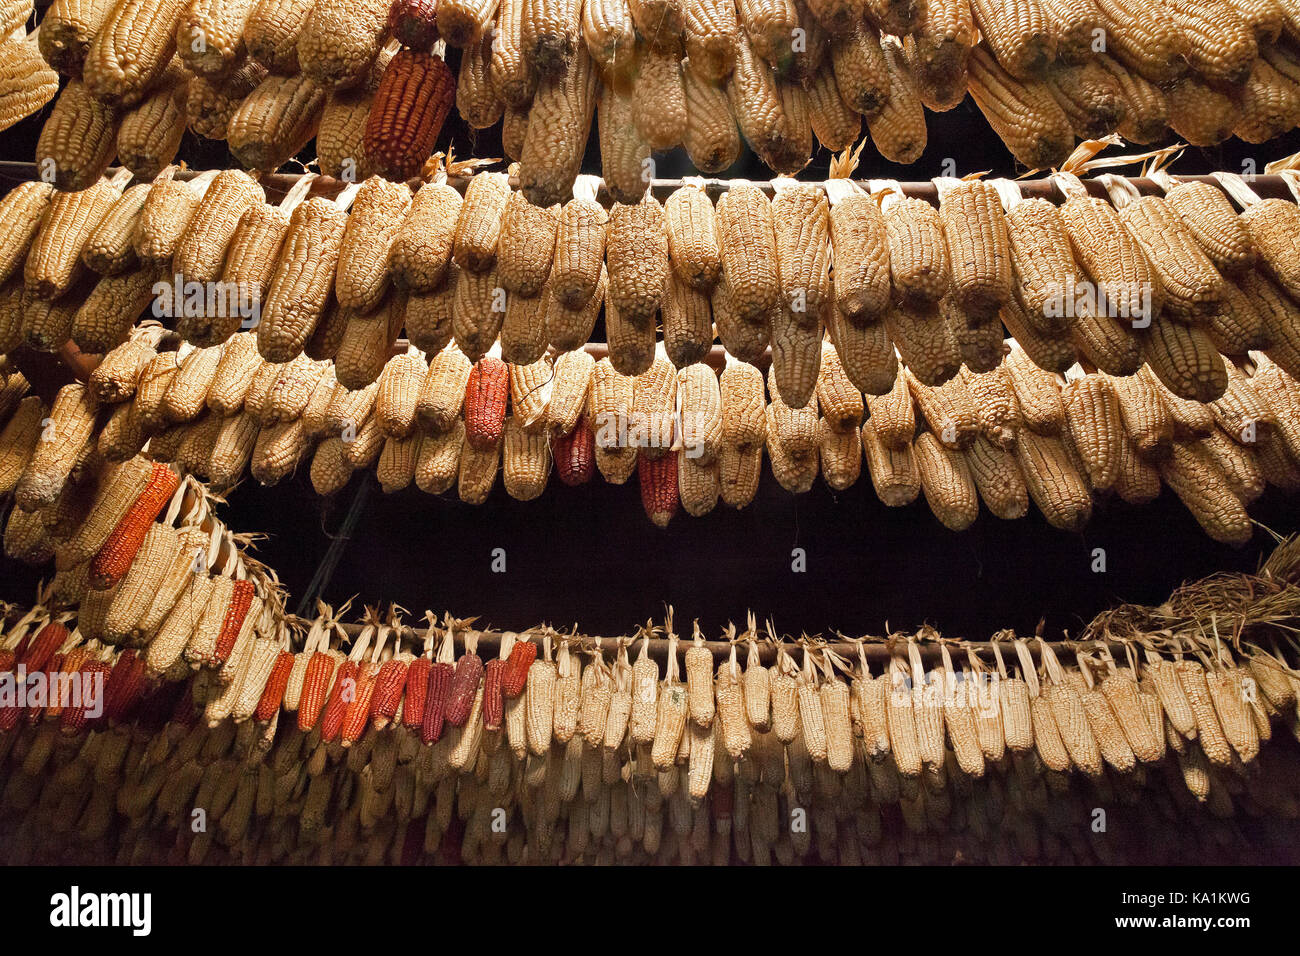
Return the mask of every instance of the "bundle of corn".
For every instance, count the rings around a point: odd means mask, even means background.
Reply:
[[[668,361],[682,369],[700,360],[714,337],[742,361],[761,361],[769,345],[778,378],[793,401],[805,402],[817,378],[824,329],[851,384],[865,394],[885,394],[893,383],[899,356],[924,385],[940,385],[965,364],[972,373],[990,373],[1001,360],[1008,333],[1042,369],[1061,373],[1077,361],[1124,378],[1146,363],[1179,398],[1213,402],[1227,385],[1222,357],[1261,347],[1293,374],[1300,373],[1297,291],[1285,264],[1296,204],[1259,198],[1239,177],[1219,177],[1245,214],[1211,186],[1163,178],[1170,197],[1136,197],[1131,183],[1103,176],[1117,210],[1065,170],[1048,181],[1067,198],[1059,208],[1044,199],[1025,200],[1016,183],[941,180],[942,209],[909,197],[896,181],[872,181],[873,198],[844,177],[826,181],[824,200],[813,185],[777,180],[773,203],[753,183],[730,183],[715,207],[699,181],[687,181],[661,205],[652,199],[606,210],[594,201],[597,182],[585,177],[563,210],[531,204],[501,172],[477,172],[461,198],[446,177],[476,164],[452,163],[416,192],[376,177],[345,187],[334,200],[308,197],[314,178],[303,176],[277,208],[265,204],[260,187],[242,172],[205,173],[183,186],[171,169],[118,195],[126,174],[77,194],[55,195],[26,183],[3,198],[22,224],[0,249],[9,276],[23,263],[26,288],[0,287],[0,345],[57,350],[69,336],[85,351],[102,354],[123,340],[142,311],[174,318],[177,331],[192,344],[211,348],[253,324],[265,359],[334,359],[340,383],[357,390],[376,380],[401,333],[428,355],[453,341],[473,361],[498,345],[503,359],[523,366],[584,345],[603,312],[612,366],[625,376],[643,373],[654,359],[656,313]],[[836,160],[835,177],[852,172],[857,154],[847,152]],[[842,262],[830,275],[834,248]]]
[[[931,628],[833,646],[816,639],[760,641],[752,615],[744,635],[710,644],[697,627],[681,659],[671,619],[614,642],[541,628],[519,634],[482,632],[448,614],[420,634],[402,624],[399,609],[370,607],[356,626],[323,602],[311,621],[287,617],[273,575],[250,561],[210,514],[200,486],[187,480],[147,532],[125,578],[105,593],[62,571],[24,614],[9,605],[0,624],[0,831],[14,863],[48,859],[200,863],[400,861],[643,863],[894,862],[901,851],[935,862],[1158,862],[1242,858],[1259,850],[1234,835],[1233,815],[1285,840],[1300,813],[1291,748],[1272,745],[1274,731],[1300,735],[1294,650],[1284,636],[1300,615],[1300,542],[1287,539],[1254,574],[1223,575],[1186,585],[1157,607],[1122,606],[1097,617],[1077,640],[1054,644],[1001,631],[985,644],[943,638]],[[1122,801],[1124,841],[1077,841],[1069,821],[1095,804],[1098,788]],[[140,824],[151,819],[176,822],[195,805],[207,808],[213,826],[180,840]],[[1206,842],[1132,840],[1145,828],[1190,820]],[[114,532],[101,548],[120,554],[126,535]],[[179,613],[198,623],[181,630],[168,623]],[[147,517],[132,506],[117,528]],[[638,637],[643,643],[634,667],[626,647]],[[743,671],[736,656],[742,639],[750,648]],[[781,827],[788,813],[812,827]]]
[[[1172,130],[1193,145],[1211,145],[1233,136],[1260,143],[1291,129],[1300,113],[1300,61],[1288,44],[1295,30],[1284,12],[1186,0],[1152,11],[1132,1],[1034,3],[1013,11],[991,0],[948,0],[923,11],[881,3],[860,11],[841,4],[736,3],[670,4],[607,0],[588,9],[568,1],[541,9],[531,0],[455,0],[447,8],[421,0],[215,2],[211,0],[170,0],[156,11],[139,0],[102,0],[89,9],[67,0],[50,6],[36,40],[12,38],[13,60],[48,60],[39,83],[14,79],[15,118],[26,115],[55,93],[54,69],[71,79],[47,125],[60,181],[91,183],[114,156],[141,172],[170,161],[186,124],[200,135],[226,139],[240,162],[268,172],[288,161],[315,136],[323,170],[354,182],[374,171],[400,181],[421,173],[453,105],[472,130],[497,127],[529,201],[545,207],[568,199],[595,123],[606,177],[615,200],[635,203],[654,155],[681,145],[700,172],[717,173],[737,161],[743,143],[777,173],[802,169],[817,145],[840,151],[866,132],[882,157],[897,163],[913,162],[926,147],[926,108],[944,112],[970,95],[1016,160],[1034,169],[1060,165],[1075,143],[1119,130],[1135,142],[1152,143]],[[446,62],[448,47],[460,47],[458,73]]]

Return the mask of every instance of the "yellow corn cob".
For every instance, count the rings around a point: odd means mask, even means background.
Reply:
[[[551,206],[568,199],[581,166],[597,98],[595,69],[584,45],[579,44],[560,76],[540,84],[529,111],[528,129],[524,137],[519,160],[519,186],[530,202],[540,206]]]
[[[323,313],[334,281],[335,265],[341,261],[341,244],[349,218],[334,203],[318,198],[309,200],[293,210],[278,262],[257,330],[259,352],[270,362],[285,362],[298,355]]]
[[[617,204],[611,209],[606,248],[606,260],[609,274],[608,301],[622,320],[638,328],[653,327],[654,316],[661,303],[668,267],[668,238],[662,206],[652,197],[634,205]]]
[[[1085,138],[1097,138],[1108,135],[1116,130],[1125,117],[1127,106],[1122,89],[1112,73],[1096,62],[1089,60],[1079,65],[1058,67],[1048,72],[1041,84],[1062,109],[1076,135]]]
[[[784,109],[770,65],[744,37],[738,38],[736,59],[733,71],[726,84],[728,97],[738,128],[749,145],[767,165],[775,168],[781,165],[779,158],[795,135]]]
[[[5,130],[37,112],[58,94],[58,74],[43,60],[35,38],[23,39],[19,33],[0,43],[0,50],[4,54],[0,59],[0,131]],[[8,36],[13,33],[14,27],[4,31],[0,36]]]
[[[1050,525],[1066,530],[1078,530],[1086,524],[1091,515],[1091,497],[1087,484],[1073,463],[1071,453],[1061,439],[1024,430],[1020,435],[1017,444],[1017,459],[1031,497]]]
[[[254,90],[266,76],[267,71],[261,64],[247,59],[230,77],[219,80],[202,77],[193,77],[189,83],[185,111],[190,128],[197,134],[209,139],[226,139],[230,119],[244,98]]]
[[[887,313],[884,324],[901,358],[920,382],[929,385],[938,385],[953,377],[960,367],[962,359],[953,328],[941,311],[926,307],[916,307],[900,304]]]
[[[1175,445],[1171,457],[1160,465],[1161,475],[1165,482],[1179,497],[1205,531],[1217,541],[1237,545],[1245,544],[1251,537],[1254,530],[1241,502],[1232,491],[1226,477],[1204,450],[1195,446]]]
[[[1169,7],[1152,9],[1128,0],[1098,0],[1097,6],[1101,14],[1100,25],[1106,32],[1108,50],[1130,69],[1135,70],[1153,83],[1163,84],[1175,79],[1187,69],[1184,57],[1190,54],[1190,41],[1174,21]]]
[[[1214,145],[1230,137],[1238,115],[1231,100],[1227,95],[1208,86],[1189,74],[1164,89],[1168,111],[1170,128],[1180,137],[1193,145],[1202,146]]]
[[[377,56],[385,33],[389,4],[381,0],[315,0],[303,23],[296,42],[298,65],[304,75],[327,87],[349,86],[363,79]]]
[[[1098,375],[1089,375],[1068,383],[1062,393],[1069,435],[1087,470],[1088,477],[1093,488],[1104,490],[1113,486],[1117,475],[1119,462],[1117,437],[1123,429],[1119,400],[1111,378]]]
[[[1072,145],[1073,136],[1067,116],[1043,86],[1022,84],[1009,75],[983,47],[976,47],[971,53],[969,61],[969,80],[971,96],[994,130],[1019,162],[1033,169],[1056,165],[1064,160]]]
[[[694,166],[703,173],[716,173],[731,166],[737,159],[741,150],[740,134],[728,100],[727,92],[713,80],[699,76],[693,69],[686,69],[683,80],[687,109],[687,125],[683,138],[683,144]],[[649,150],[639,139],[633,145],[646,151],[637,162],[643,162]]]
[[[920,90],[899,42],[894,37],[883,37],[881,44],[888,80],[887,97],[877,112],[865,114],[873,143],[881,155],[893,162],[905,164],[918,160],[928,143],[925,117]]]
[[[156,269],[140,267],[117,275],[102,277],[76,310],[71,323],[71,337],[78,347],[89,354],[104,354],[126,340],[135,321],[154,299],[154,287],[162,274]]]
[[[118,115],[113,108],[95,99],[82,81],[74,80],[66,84],[45,121],[36,148],[36,161],[44,179],[53,183],[59,190],[74,191],[92,189],[110,164],[117,150]]]
[[[1125,108],[1117,129],[1123,138],[1142,144],[1150,144],[1158,141],[1166,134],[1169,123],[1168,105],[1163,91],[1136,72],[1132,72],[1115,58],[1102,54],[1093,57],[1092,61],[1106,71],[1117,88]]]
[[[186,127],[185,106],[188,96],[188,74],[176,60],[171,65],[143,100],[123,115],[116,137],[116,149],[118,160],[140,178],[153,178],[175,158]]]
[[[406,301],[402,295],[391,295],[375,314],[363,317],[350,313],[335,359],[335,370],[340,384],[349,389],[359,389],[376,381],[403,325]]]
[[[1170,391],[1184,398],[1205,402],[1213,401],[1222,395],[1228,384],[1225,365],[1212,341],[1204,331],[1172,321],[1157,321],[1141,335],[1142,354],[1153,372]]]
[[[112,7],[88,48],[84,65],[85,82],[89,91],[98,99],[125,106],[138,102],[166,69],[175,52],[177,27],[189,0],[167,0],[152,5],[139,0],[119,0]]]
[[[940,213],[953,271],[953,294],[958,305],[967,312],[977,315],[993,315],[1010,298],[1012,274],[1008,231],[996,190],[986,182],[973,180],[960,182],[942,195]]]
[[[225,170],[218,174],[206,190],[195,214],[177,247],[173,262],[175,270],[184,280],[205,283],[215,281],[221,277],[227,251],[233,242],[242,216],[247,210],[264,201],[264,193],[261,186],[245,173],[237,170]]]
[[[52,503],[63,488],[79,452],[92,436],[96,415],[94,400],[84,385],[74,383],[63,387],[58,391],[31,457],[16,488],[15,498],[20,508],[31,511]]]
[[[312,79],[302,75],[287,77],[272,75],[263,80],[241,103],[229,119],[226,139],[233,154],[248,168],[272,172],[293,157],[316,134],[326,97],[326,90]]]
[[[917,436],[913,444],[913,455],[918,475],[928,504],[937,519],[951,530],[965,530],[978,516],[979,501],[975,485],[967,462],[959,452],[948,450],[927,432]]]
[[[415,482],[420,490],[429,494],[442,494],[449,490],[457,480],[464,441],[464,425],[460,419],[456,419],[452,427],[443,432],[424,435],[416,465]]]
[[[856,389],[868,395],[877,395],[887,393],[895,381],[898,364],[893,344],[884,323],[878,322],[862,326],[853,325],[836,309],[831,310],[828,329],[830,340],[847,377]]]
[[[90,43],[99,31],[113,6],[112,0],[94,0],[88,3],[83,0],[56,0],[45,10],[38,39],[40,52],[47,62],[62,75],[74,78],[80,77]]]

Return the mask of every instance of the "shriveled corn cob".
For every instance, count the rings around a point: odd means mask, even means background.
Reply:
[[[241,103],[229,119],[226,138],[232,153],[249,168],[272,172],[290,159],[316,135],[327,92],[315,81],[302,75],[287,77],[272,75],[262,81]]]
[[[519,154],[519,186],[529,201],[540,206],[550,206],[568,199],[580,169],[596,102],[596,71],[584,45],[579,46],[559,77],[540,85],[529,111],[529,122]]]
[[[326,86],[337,87],[355,84],[364,78],[378,54],[386,31],[390,0],[315,0],[296,41],[299,68],[305,75]]]

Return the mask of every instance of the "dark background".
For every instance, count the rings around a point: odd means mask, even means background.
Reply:
[[[977,639],[1005,626],[1029,633],[1043,616],[1051,633],[1074,632],[1097,612],[1119,601],[1159,603],[1178,583],[1224,569],[1254,569],[1272,541],[1262,529],[1247,548],[1236,550],[1212,543],[1169,491],[1152,505],[1135,509],[1111,498],[1097,502],[1089,528],[1077,536],[1049,528],[1034,508],[1024,520],[1004,523],[984,512],[969,531],[954,535],[937,523],[922,500],[909,508],[889,510],[877,501],[866,473],[848,492],[833,494],[819,481],[810,494],[794,497],[781,490],[766,468],[756,502],[739,513],[720,506],[701,520],[680,513],[665,532],[651,526],[642,509],[635,479],[619,488],[598,480],[575,490],[553,480],[540,500],[515,503],[498,484],[486,506],[464,506],[453,493],[431,498],[414,489],[384,497],[370,476],[358,476],[332,500],[315,496],[304,468],[277,488],[263,489],[250,480],[233,492],[222,516],[234,530],[267,532],[258,555],[278,571],[296,602],[304,593],[363,480],[372,486],[325,595],[328,600],[396,601],[417,614],[427,608],[480,616],[480,623],[517,629],[544,621],[606,634],[625,633],[672,603],[679,623],[697,617],[712,631],[752,610],[784,631],[874,633],[931,623],[950,636]],[[856,176],[922,180],[945,173],[944,159],[956,158],[958,175],[974,171],[1019,175],[1006,151],[969,98],[951,112],[929,115],[930,144],[920,161],[907,168],[886,162],[868,145]],[[1174,172],[1245,171],[1300,149],[1300,133],[1258,147],[1235,141],[1213,149],[1187,149]],[[438,145],[462,156],[502,156],[498,129],[475,133],[453,113]],[[0,160],[30,160],[47,109],[0,135]],[[1300,530],[1294,501],[1272,490],[1251,511],[1259,521],[1282,534]],[[236,165],[225,146],[187,134],[179,155],[194,168]],[[35,574],[0,558],[5,597],[29,596]],[[681,149],[658,158],[658,176],[673,177],[694,172]],[[725,176],[767,179],[773,175],[748,152]],[[820,149],[802,176],[824,179],[831,156]],[[599,156],[594,122],[584,170],[599,173]],[[492,548],[506,549],[507,572],[491,573]],[[807,572],[791,572],[791,550],[806,549]],[[1093,548],[1105,548],[1107,572],[1092,573]]]

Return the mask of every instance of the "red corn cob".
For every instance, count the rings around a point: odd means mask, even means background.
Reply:
[[[524,690],[530,665],[536,660],[537,646],[535,642],[527,640],[518,640],[511,649],[502,678],[502,691],[505,697],[511,699],[518,697]]]
[[[455,98],[455,77],[442,59],[417,50],[401,50],[392,58],[378,84],[363,135],[364,153],[377,173],[393,180],[403,181],[417,175],[430,155]]]
[[[315,727],[325,704],[336,662],[330,655],[322,652],[315,652],[310,660],[305,671],[298,712],[298,726],[301,731],[309,732]]]
[[[459,727],[464,725],[468,718],[483,672],[483,664],[478,655],[467,651],[458,658],[452,677],[445,712],[445,720],[453,726]]]
[[[567,435],[557,436],[553,443],[553,452],[556,470],[560,480],[569,487],[583,484],[590,480],[594,469],[595,437],[585,413],[579,419],[573,430]]]
[[[248,580],[240,580],[235,582],[223,622],[222,628],[216,644],[215,656],[218,667],[225,663],[233,649],[251,604],[255,589],[253,582]]]
[[[287,651],[281,651],[272,668],[255,712],[256,719],[260,721],[268,721],[273,717],[280,706],[286,690],[295,655]]]
[[[504,699],[502,693],[502,682],[506,661],[499,658],[494,658],[488,661],[484,669],[484,692],[482,708],[483,723],[486,730],[498,730],[502,725],[504,713]]]
[[[16,664],[16,656],[14,651],[0,649],[0,674],[14,671]]]
[[[107,680],[112,668],[105,661],[93,660],[84,664],[79,671],[82,688],[82,706],[69,706],[62,711],[61,726],[64,733],[73,734],[80,732],[91,723],[98,724],[102,719],[102,708]],[[92,705],[101,712],[95,717],[91,717]]]
[[[467,382],[464,405],[464,418],[467,441],[475,448],[484,450],[496,447],[503,433],[507,399],[509,394],[509,373],[507,364],[496,357],[486,357],[479,360],[472,369]]]
[[[388,22],[390,35],[402,45],[418,52],[428,52],[439,38],[435,20],[439,0],[394,0],[389,13]]]
[[[407,669],[405,680],[405,706],[403,712],[403,723],[407,728],[418,731],[422,726],[429,686],[429,675],[432,662],[427,658],[421,657],[413,661]]]
[[[33,633],[30,627],[12,650],[15,661],[14,667],[18,661],[22,661],[33,638]]]
[[[18,662],[25,666],[28,674],[33,674],[37,671],[43,670],[58,649],[67,639],[70,633],[65,625],[57,621],[51,620],[40,630],[27,648],[25,655],[18,656]]]
[[[0,706],[0,731],[12,730],[16,724],[21,711],[17,704]],[[6,650],[0,650],[0,674],[8,674],[13,675],[8,680],[15,680],[17,656],[14,651]]]
[[[401,703],[408,669],[406,661],[395,658],[384,663],[379,671],[372,700],[371,717],[377,730],[383,730],[391,721]]]
[[[380,667],[376,662],[367,661],[359,666],[356,690],[353,699],[348,705],[345,712],[342,730],[342,745],[348,747],[362,736],[368,723],[376,683]]]
[[[426,745],[436,743],[441,737],[454,666],[448,663],[438,662],[431,666],[423,720],[421,727],[421,739]]]
[[[118,582],[128,571],[149,529],[178,487],[180,477],[168,467],[158,462],[154,462],[148,484],[117,525],[91,563],[88,584],[93,590],[106,590]]]
[[[653,459],[641,454],[637,465],[643,506],[647,514],[655,525],[661,528],[666,527],[678,509],[679,503],[677,455],[669,454]]]
[[[360,669],[356,662],[349,660],[344,662],[339,669],[320,717],[321,741],[332,742],[339,737],[350,701],[355,699],[357,692],[357,681]],[[347,687],[346,696],[343,690]]]

